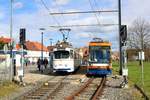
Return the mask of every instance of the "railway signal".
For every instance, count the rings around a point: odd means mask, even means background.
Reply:
[[[25,28],[21,28],[20,31],[20,37],[19,35],[20,41],[20,45],[24,45],[26,40],[26,29]]]
[[[127,39],[127,26],[125,25],[121,25],[120,31],[121,43],[122,41],[121,45],[122,47]]]

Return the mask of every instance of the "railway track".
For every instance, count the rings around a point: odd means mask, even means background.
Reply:
[[[94,100],[98,99],[99,96],[102,91],[103,88],[106,81],[106,78],[90,78],[87,82],[76,91],[73,93],[72,94],[72,95],[65,97],[65,100]]]
[[[50,99],[50,100],[52,99],[54,94],[58,92],[56,91],[58,91],[64,86],[65,86],[66,83],[63,82],[67,77],[69,75],[62,77],[58,77],[60,76],[55,77],[47,82],[39,86],[39,88],[35,89],[28,93],[16,99],[19,100],[46,100]]]

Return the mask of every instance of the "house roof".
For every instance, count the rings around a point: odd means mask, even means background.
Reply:
[[[26,41],[25,46],[26,46],[26,50],[37,51],[41,51],[42,47],[42,44],[38,42],[28,41]],[[48,51],[47,46],[46,48],[43,44],[43,51]],[[16,47],[18,50],[20,48],[19,44],[17,44]]]
[[[0,42],[6,43],[6,44],[11,42],[11,39],[9,38],[0,37]]]

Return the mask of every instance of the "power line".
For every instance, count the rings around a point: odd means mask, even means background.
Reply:
[[[44,0],[40,0],[42,4],[48,12],[48,13],[51,12],[51,11],[45,3]],[[59,26],[61,25],[60,24],[54,16],[52,16],[53,20],[55,21],[58,26]],[[60,28],[61,28],[62,27],[60,27]]]
[[[55,12],[57,13],[53,12],[55,13],[50,13],[50,15],[54,15],[67,14],[73,14],[86,13],[114,13],[119,11],[117,10],[96,10],[92,11],[74,11],[70,12],[72,11],[68,12],[63,12],[61,13],[57,12],[59,13]]]
[[[102,26],[106,27],[107,26],[114,26],[119,24],[88,24],[90,25],[87,24],[83,25],[85,24],[81,24],[79,25],[63,25],[60,27],[89,27]],[[59,28],[59,26],[52,25],[49,27],[55,28]]]
[[[90,0],[88,0],[90,5],[92,11],[93,10],[94,12],[94,6],[93,8],[92,4]],[[94,15],[95,16],[98,23],[99,25],[100,23],[100,22],[95,12]]]
[[[53,0],[58,8],[59,11],[61,12],[60,6],[58,4],[56,0]],[[65,19],[62,13],[61,15],[62,17],[65,22]]]
[[[94,0],[95,8],[99,9],[97,8],[99,8],[98,5],[97,1],[95,0]],[[98,13],[99,15],[101,14],[99,13]],[[100,2],[100,1],[99,0],[99,2]]]

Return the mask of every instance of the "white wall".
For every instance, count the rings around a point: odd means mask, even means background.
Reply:
[[[25,58],[29,58],[28,59],[32,64],[32,62],[36,63],[38,58],[41,58],[41,51],[35,51],[27,50],[27,55],[25,55]],[[43,57],[49,58],[49,52],[45,52],[44,50],[43,55]]]

